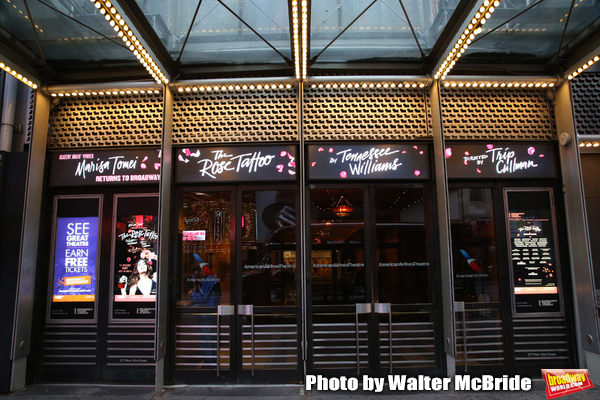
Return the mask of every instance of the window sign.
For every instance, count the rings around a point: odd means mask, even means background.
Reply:
[[[112,317],[119,320],[128,319],[136,320],[153,319],[156,313],[156,304],[158,268],[157,244],[158,238],[157,224],[158,204],[158,196],[149,196],[117,195],[117,209],[115,219],[114,250],[114,259],[113,266],[114,270],[113,283],[114,295],[112,307]]]
[[[178,149],[176,153],[176,182],[213,182],[236,181],[273,181],[296,180],[296,148],[292,145],[280,146],[206,147]]]
[[[62,301],[71,302],[94,302],[95,296],[97,233],[98,221],[97,217],[89,217],[85,218],[58,218],[54,280],[53,301],[58,302]]]
[[[116,150],[89,150],[77,152],[52,152],[51,157],[50,186],[108,185],[121,185],[158,183],[160,179],[160,149],[138,149],[134,150],[124,149]]]
[[[91,217],[59,217],[56,221],[53,276],[52,281],[50,312],[50,319],[93,319],[95,315],[96,285],[98,238],[98,216]]]
[[[459,143],[447,142],[445,153],[446,164],[449,178],[552,178],[556,176],[554,144],[537,142],[527,143],[493,142]]]
[[[512,284],[514,300],[513,309],[516,315],[531,313],[561,313],[560,295],[559,266],[556,245],[556,231],[554,221],[551,194],[550,189],[532,190],[524,190],[506,189],[505,194],[505,200],[507,204],[507,224],[509,239],[509,247],[512,270]]]
[[[308,175],[309,179],[347,180],[366,179],[429,179],[429,153],[427,144],[413,144],[409,145],[391,144],[383,144],[361,145],[348,143],[340,144],[316,145],[308,145],[308,152],[309,164]]]

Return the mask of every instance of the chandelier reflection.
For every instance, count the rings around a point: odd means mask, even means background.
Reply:
[[[338,201],[331,206],[331,209],[337,216],[342,217],[346,217],[350,215],[353,211],[354,207],[342,194]]]

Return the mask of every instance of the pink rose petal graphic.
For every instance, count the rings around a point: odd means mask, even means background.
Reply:
[[[446,158],[450,158],[452,155],[452,149],[450,148],[446,148],[445,152],[445,156]]]
[[[154,163],[154,168],[155,170],[159,170],[160,166],[160,163]]]
[[[493,144],[487,144],[487,149],[489,150],[493,149],[494,145],[493,147]]]
[[[421,172],[419,170],[415,170],[414,173],[415,176],[420,176]]]
[[[189,157],[191,153],[189,149],[186,148],[186,149],[181,150],[183,151],[185,155]]]
[[[347,177],[347,173],[346,171],[342,171],[340,172],[340,176],[342,179],[346,179]]]
[[[324,150],[323,146],[322,148],[321,146],[318,150],[318,152],[323,152]]]
[[[281,151],[280,154],[281,157],[285,157],[287,154],[287,152],[285,151]]]
[[[470,154],[469,151],[465,151],[464,155],[465,154],[467,156],[471,155]]]
[[[477,169],[477,173],[481,173],[482,172],[478,167]]]
[[[529,155],[533,155],[535,152],[535,148],[533,147],[529,147],[528,149],[528,153]]]
[[[313,168],[316,164],[317,163],[313,161],[311,164],[311,165]]]
[[[329,150],[329,153],[333,153],[334,151],[334,149],[333,148],[329,148],[328,152]]]
[[[283,172],[284,166],[283,164],[280,164],[276,166],[276,168],[280,173]]]

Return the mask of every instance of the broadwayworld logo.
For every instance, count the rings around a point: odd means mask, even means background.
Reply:
[[[571,369],[567,370],[557,369],[543,369],[542,372],[543,377],[547,384],[546,389],[547,398],[551,399],[587,389],[593,388],[593,384],[589,377],[589,373],[587,369]]]

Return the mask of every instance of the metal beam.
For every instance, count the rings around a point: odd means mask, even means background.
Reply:
[[[166,74],[170,82],[179,72],[176,64],[151,25],[135,1],[115,0],[115,2],[124,15],[122,15],[128,25],[139,39],[140,41],[162,71]]]
[[[33,130],[29,154],[26,189],[18,277],[14,326],[13,330],[12,351],[11,358],[12,362],[11,391],[19,390],[25,387],[27,366],[27,358],[30,353],[33,317],[34,313],[34,297],[38,255],[39,230],[41,219],[42,196],[44,184],[44,169],[45,165],[50,107],[50,99],[38,92],[35,99],[35,114],[33,124]]]
[[[570,269],[571,274],[578,355],[580,366],[584,368],[586,360],[586,352],[598,355],[600,351],[598,317],[596,308],[595,289],[588,230],[579,151],[576,135],[570,89],[571,84],[559,86],[556,91],[555,105],[556,125],[560,140],[559,150],[563,185],[564,199],[566,208],[567,236],[569,245]]]
[[[429,57],[433,66],[427,73],[432,76],[434,76],[455,44],[470,22],[481,0],[461,0],[458,5],[449,21],[433,47]]]
[[[443,130],[442,106],[440,92],[440,86],[439,81],[433,83],[430,89],[431,113],[431,121],[433,141],[437,207],[437,231],[439,247],[441,298],[440,303],[442,308],[443,326],[443,336],[446,359],[446,371],[448,377],[454,377],[456,369],[455,363],[456,351],[455,317],[454,306],[454,285],[452,263],[452,241],[450,225],[450,216],[448,194],[448,183],[445,156],[445,140]]]

